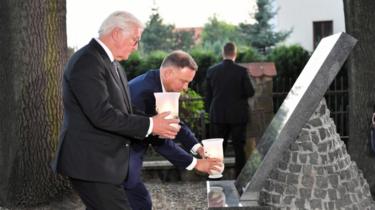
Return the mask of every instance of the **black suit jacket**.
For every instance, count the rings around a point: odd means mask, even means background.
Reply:
[[[57,152],[56,158],[53,164],[53,169],[62,174],[73,178],[91,181],[118,184],[122,183],[126,178],[128,171],[129,149],[130,141],[143,139],[146,135],[149,125],[149,118],[132,114],[131,102],[126,92],[127,84],[126,77],[123,71],[119,71],[121,79],[116,74],[115,69],[108,56],[96,40],[91,40],[91,42],[73,55],[66,66],[63,77],[63,88],[64,120]]]
[[[206,80],[207,78],[206,109],[208,109],[211,123],[248,123],[248,110],[249,112],[248,98],[254,95],[254,89],[252,85],[246,68],[239,65],[230,60],[224,60],[208,70]]]

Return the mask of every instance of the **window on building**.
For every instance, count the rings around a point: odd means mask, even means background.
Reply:
[[[333,21],[314,21],[313,24],[313,45],[314,49],[316,48],[319,43],[321,39],[325,37],[333,34]]]

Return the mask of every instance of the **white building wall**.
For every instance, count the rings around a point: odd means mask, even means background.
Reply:
[[[300,44],[302,47],[311,52],[313,49],[313,21],[333,21],[333,33],[344,32],[345,30],[345,22],[344,15],[343,0],[276,0],[275,5],[278,10],[277,14],[275,17],[276,21],[275,26],[276,31],[294,29],[284,44]]]

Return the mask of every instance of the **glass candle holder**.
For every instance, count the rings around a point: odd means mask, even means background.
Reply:
[[[217,158],[221,160],[222,162],[220,170],[211,170],[209,174],[209,178],[216,179],[216,178],[220,178],[223,176],[222,173],[224,170],[224,162],[223,143],[223,139],[221,138],[211,138],[213,139],[208,139],[202,140],[202,143],[204,147],[204,151],[205,151],[207,157],[212,158]]]
[[[157,113],[162,113],[168,111],[171,113],[165,118],[170,119],[178,119],[179,111],[179,99],[180,93],[178,92],[158,92],[154,93],[155,98],[156,110]],[[176,127],[179,125],[175,124],[171,124],[171,125]]]

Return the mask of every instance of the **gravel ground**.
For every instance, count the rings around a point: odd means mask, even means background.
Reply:
[[[152,197],[153,205],[153,210],[200,210],[207,209],[206,188],[206,181],[201,181],[199,182],[178,182],[168,183],[152,182],[148,182],[146,185],[150,192]]]
[[[181,182],[167,182],[163,183],[157,180],[146,181],[146,185],[151,194],[153,203],[153,210],[200,210],[207,209],[206,188],[206,181]],[[60,201],[55,201],[47,205],[35,208],[18,208],[13,210],[85,210],[85,208],[77,195],[73,194],[73,195],[66,197]],[[5,208],[0,207],[0,210],[10,210]]]

